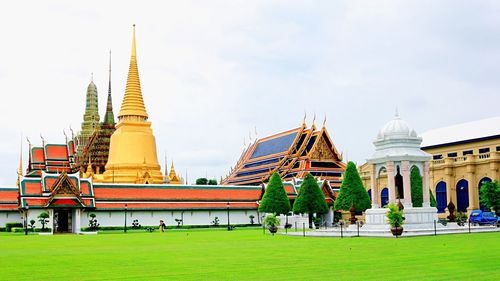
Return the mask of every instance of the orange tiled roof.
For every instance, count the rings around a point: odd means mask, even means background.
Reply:
[[[121,200],[125,199],[142,200],[173,200],[177,201],[188,200],[206,201],[215,200],[257,201],[261,199],[262,189],[259,187],[241,187],[215,186],[211,187],[207,186],[194,186],[146,185],[101,185],[96,184],[94,187],[95,196],[97,200],[111,200],[116,199]]]

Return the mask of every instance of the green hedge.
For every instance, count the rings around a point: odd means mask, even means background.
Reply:
[[[12,228],[17,227],[21,227],[22,229],[23,225],[24,224],[17,222],[9,222],[5,224],[6,233],[7,232],[12,232]]]
[[[25,232],[25,231],[24,227],[13,227],[11,230],[11,232],[15,232],[17,233],[21,232]],[[34,232],[42,232],[41,230],[41,228],[36,228],[35,227]],[[45,228],[45,230],[43,232],[51,232],[51,229],[49,228]],[[29,228],[28,227],[28,232],[33,232],[33,229]]]
[[[222,224],[218,226],[217,227],[212,225],[186,225],[178,227],[174,225],[171,225],[167,226],[167,229],[184,229],[205,228],[223,228],[227,227],[227,224]],[[124,226],[106,226],[102,227],[99,227],[98,231],[119,230],[124,230]],[[260,224],[231,224],[232,226],[237,227],[245,227],[260,226]],[[141,226],[140,230],[141,229],[143,230],[147,228],[152,228],[157,229],[160,227],[155,225],[156,226]],[[89,227],[82,227],[81,230],[84,231],[91,231]],[[127,226],[127,230],[133,230],[132,226]]]

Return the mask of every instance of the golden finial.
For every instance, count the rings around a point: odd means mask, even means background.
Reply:
[[[307,113],[308,112],[304,111],[304,115],[302,125],[305,126],[306,126],[306,121]]]
[[[20,151],[20,158],[19,165],[17,173],[18,175],[16,184],[18,188],[19,186],[20,188],[20,178],[22,175],[22,169],[23,171],[22,162],[22,136],[21,134]]]
[[[138,69],[137,65],[136,48],[135,23],[133,26],[133,31],[132,46],[130,62],[128,75],[127,80],[125,93],[121,107],[118,117],[120,120],[126,116],[131,116],[143,118],[146,121],[148,117],[143,100]]]
[[[326,113],[324,119],[322,126],[324,128],[326,125],[326,119],[327,121],[326,117]]]
[[[315,112],[313,118],[312,123],[313,128],[315,125],[316,114]]]

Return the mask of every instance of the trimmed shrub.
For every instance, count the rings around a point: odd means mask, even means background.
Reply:
[[[413,207],[422,207],[423,201],[422,177],[421,176],[418,168],[413,168],[410,173],[411,191],[411,199]]]
[[[12,228],[23,228],[23,224],[22,223],[14,222],[9,222],[5,224],[5,228],[6,232],[12,232]]]
[[[259,212],[265,213],[282,214],[288,214],[291,209],[290,202],[285,190],[281,179],[278,173],[276,171],[271,177],[260,204],[258,208]]]
[[[309,228],[312,228],[312,218],[314,213],[323,214],[328,212],[328,206],[325,201],[325,197],[318,184],[315,178],[308,172],[300,186],[299,193],[294,203],[293,208],[293,212],[297,214],[301,213],[309,215]]]
[[[349,210],[354,202],[356,210],[363,212],[367,209],[371,207],[371,201],[359,175],[357,168],[354,162],[350,161],[349,160],[346,170],[343,175],[343,178],[338,197],[337,198],[334,203],[334,210],[340,210],[349,211]]]

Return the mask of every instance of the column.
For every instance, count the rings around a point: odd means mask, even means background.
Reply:
[[[429,161],[425,161],[423,165],[422,185],[423,197],[423,207],[430,207],[430,192],[429,175],[429,171],[430,165]]]
[[[410,162],[408,161],[401,161],[401,173],[403,180],[404,201],[403,204],[405,208],[408,207],[412,207],[411,189],[410,170]]]
[[[379,203],[380,195],[378,190],[376,174],[376,169],[375,165],[372,165],[370,173],[371,194],[372,205],[372,209],[379,208],[380,206],[380,201]]]
[[[389,203],[394,203],[395,205],[396,193],[395,189],[394,168],[394,162],[392,161],[388,161],[386,164],[387,175],[388,179],[389,199]]]
[[[479,197],[478,182],[474,179],[476,178],[474,173],[467,173],[466,179],[468,182],[468,191],[469,205],[467,209],[470,213],[470,211],[475,209],[479,209]]]
[[[73,226],[74,224],[73,231],[75,233],[80,233],[81,231],[81,210],[79,209],[75,209],[75,215],[73,219]]]

